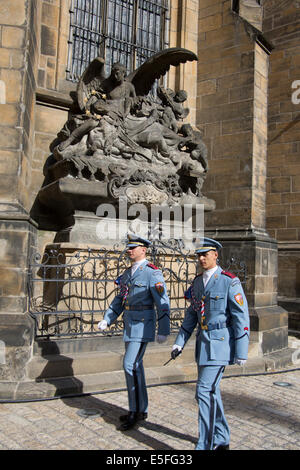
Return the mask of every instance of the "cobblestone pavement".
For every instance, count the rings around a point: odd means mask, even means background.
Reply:
[[[0,404],[0,450],[8,450],[166,450],[193,450],[197,439],[197,407],[195,399],[195,383],[182,384],[153,387],[148,388],[150,407],[148,420],[135,429],[122,433],[116,429],[120,423],[118,418],[127,408],[127,391],[44,401]],[[277,374],[222,378],[221,387],[226,415],[231,429],[231,450],[300,450],[300,370]],[[82,417],[79,413],[87,409],[97,410],[100,414],[90,417]],[[273,385],[278,381],[291,383],[288,387]]]

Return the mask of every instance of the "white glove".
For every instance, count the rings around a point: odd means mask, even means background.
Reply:
[[[176,357],[180,355],[182,351],[182,347],[176,344],[174,344],[172,348],[172,350],[171,355],[172,359],[176,359]]]
[[[102,331],[106,329],[107,327],[107,321],[105,320],[103,320],[99,322],[97,326],[98,326],[98,329]]]
[[[158,343],[162,344],[163,343],[167,341],[167,336],[163,335],[160,335],[158,334],[156,339]]]
[[[247,361],[244,359],[237,359],[239,358],[235,359],[235,363],[240,366],[243,366]]]

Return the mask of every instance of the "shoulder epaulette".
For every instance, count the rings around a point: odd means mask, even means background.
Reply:
[[[115,285],[120,285],[120,280],[122,276],[121,274],[119,277],[118,275],[118,277],[114,282]]]
[[[222,271],[221,274],[225,275],[233,279],[234,278],[238,277],[232,273],[226,271]]]
[[[121,278],[126,274],[124,273],[130,272],[131,268],[130,266],[129,268],[128,268],[121,274],[116,278],[118,279],[115,279],[114,284],[116,285],[120,285],[121,283]]]
[[[153,269],[157,270],[160,269],[156,266],[150,263],[149,263],[146,265]]]
[[[192,286],[190,286],[184,293],[184,298],[188,300],[191,299],[191,292]]]

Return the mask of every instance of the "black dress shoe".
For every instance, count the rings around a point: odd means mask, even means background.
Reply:
[[[125,418],[119,429],[119,430],[124,431],[131,429],[134,427],[138,420],[138,414],[135,412],[129,412],[129,413]]]
[[[213,450],[220,451],[230,450],[229,445],[229,444],[225,445],[215,445],[213,448]]]
[[[138,421],[147,419],[148,415],[146,412],[142,412],[141,414],[140,412],[135,414],[138,416],[136,416]],[[132,412],[130,412],[125,415],[121,415],[119,418],[120,421],[123,422],[127,421],[127,420],[129,417],[130,413],[134,413]]]

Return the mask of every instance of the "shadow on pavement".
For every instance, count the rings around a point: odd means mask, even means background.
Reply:
[[[147,431],[153,431],[173,438],[195,443],[198,441],[195,437],[170,429],[162,425],[157,424],[147,420],[138,423],[135,428],[125,432],[118,431],[118,427],[120,426],[119,416],[127,413],[127,410],[117,405],[111,404],[93,396],[83,396],[85,397],[71,398],[62,398],[63,402],[68,406],[80,409],[95,409],[100,411],[102,420],[103,419],[107,424],[116,426],[116,432],[127,435],[151,449],[156,450],[170,450],[177,449],[142,431],[144,429]]]
[[[195,437],[170,429],[165,426],[153,423],[147,420],[139,423],[131,430],[124,432],[118,430],[120,425],[119,416],[127,413],[127,410],[117,405],[111,404],[104,401],[91,395],[82,396],[62,397],[61,399],[67,406],[83,410],[88,409],[99,410],[101,418],[108,424],[115,426],[116,432],[129,436],[138,442],[144,444],[148,449],[159,450],[172,450],[173,447],[148,434],[147,431],[159,433],[163,436],[167,436],[189,442],[196,443],[197,439]],[[70,394],[75,394],[74,390],[76,390],[76,394],[80,395],[83,391],[83,385],[81,381],[75,377],[72,365],[73,359],[61,354],[55,342],[47,342],[47,349],[41,351],[41,355],[46,358],[49,353],[49,345],[51,353],[59,357],[62,361],[63,373],[64,377],[60,378],[61,390],[57,380],[53,379],[56,375],[57,362],[49,361],[40,375],[36,380],[46,382],[55,386],[56,390],[54,396],[59,397],[64,393],[68,393],[68,386]]]

